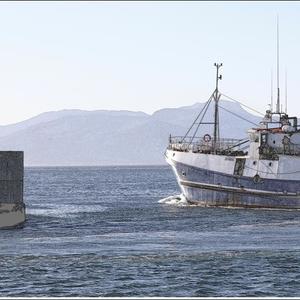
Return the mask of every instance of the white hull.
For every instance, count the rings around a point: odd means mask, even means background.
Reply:
[[[208,206],[230,206],[253,207],[282,208],[300,208],[300,192],[299,167],[300,159],[295,157],[293,160],[293,165],[288,165],[284,158],[277,161],[265,161],[260,160],[253,168],[246,169],[249,165],[253,164],[253,159],[243,157],[245,160],[243,174],[235,174],[236,170],[235,166],[239,157],[226,156],[222,155],[205,154],[167,150],[166,153],[166,160],[172,167],[180,187],[187,200]],[[257,181],[256,175],[260,176]]]

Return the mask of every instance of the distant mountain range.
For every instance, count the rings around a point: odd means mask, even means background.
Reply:
[[[113,165],[136,165],[161,164],[165,163],[163,154],[168,142],[169,135],[183,135],[189,127],[205,103],[198,103],[191,106],[161,109],[151,115],[141,112],[98,110],[94,111],[72,110],[66,110],[44,113],[32,118],[12,125],[0,126],[0,150],[24,150],[25,166],[72,166]],[[221,136],[232,138],[245,138],[247,129],[253,126],[246,121],[233,116],[229,111],[257,124],[262,119],[245,110],[236,102],[221,100],[219,105],[227,110],[220,109]],[[202,135],[212,132],[211,128],[205,127],[198,133]],[[212,118],[213,114],[212,107],[210,107],[207,114]]]

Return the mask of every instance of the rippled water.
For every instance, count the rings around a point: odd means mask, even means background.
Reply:
[[[167,167],[124,167],[75,168],[27,168],[25,172],[25,199],[27,206],[27,221],[24,229],[0,231],[0,263],[1,269],[0,296],[184,296],[300,296],[300,211],[209,208],[185,205],[184,199],[174,197],[160,201],[164,198],[180,193],[171,170]]]

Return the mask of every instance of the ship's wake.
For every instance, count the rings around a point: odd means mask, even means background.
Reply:
[[[178,194],[180,195],[175,195],[164,198],[159,200],[158,202],[161,203],[169,205],[178,206],[190,206],[191,204],[186,198],[183,194]]]
[[[82,205],[60,204],[50,205],[50,204],[45,207],[37,206],[36,208],[35,206],[27,208],[27,214],[31,215],[46,216],[52,217],[63,218],[73,216],[77,214],[84,213],[104,212],[107,208],[101,205]]]
[[[186,206],[193,207],[191,206],[198,207],[206,207],[217,208],[235,210],[258,210],[263,211],[261,210],[272,211],[278,211],[276,210],[283,211],[300,211],[300,209],[279,208],[266,208],[262,207],[258,208],[249,207],[235,206],[229,206],[217,205],[219,206],[207,205],[194,201],[187,200],[183,193],[178,195],[175,195],[164,198],[159,200],[158,203],[160,203],[173,206]]]

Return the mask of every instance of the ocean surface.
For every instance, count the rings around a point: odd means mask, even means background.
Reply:
[[[169,167],[81,167],[59,168],[26,168],[24,197],[27,207],[27,221],[23,229],[0,230],[0,296],[108,296],[112,297],[145,296],[195,297],[206,296],[272,296],[285,297],[300,296],[300,210],[288,210],[207,208],[187,205],[183,198],[169,197],[180,194],[176,181]]]

